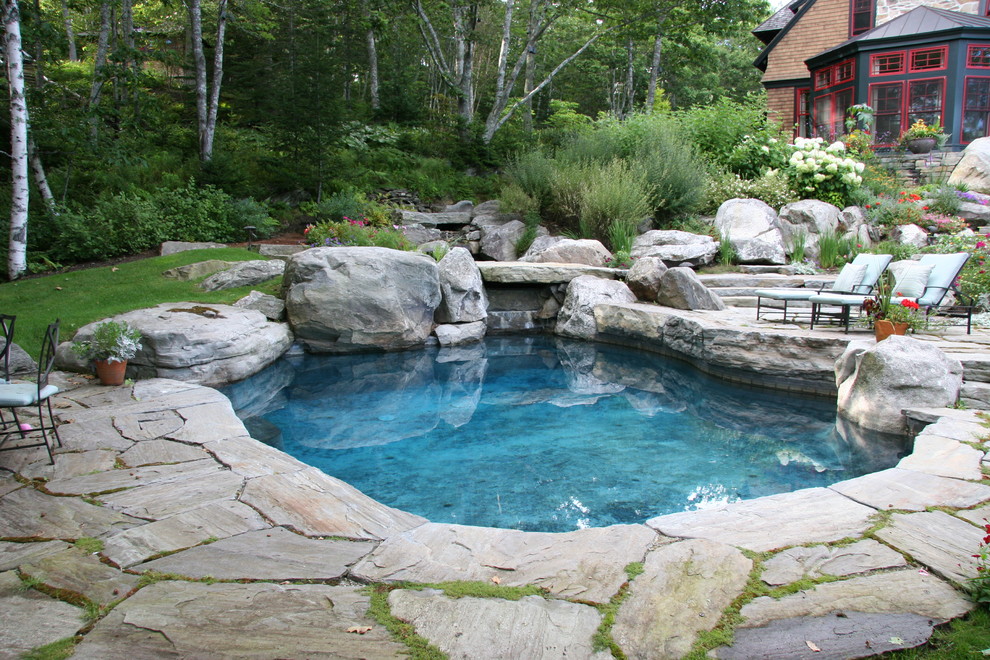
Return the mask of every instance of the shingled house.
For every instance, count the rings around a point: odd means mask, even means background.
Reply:
[[[875,111],[874,143],[880,147],[896,142],[901,132],[920,118],[929,124],[939,120],[950,137],[943,149],[957,151],[976,138],[987,136],[990,120],[990,0],[957,1],[891,0],[794,0],[753,31],[767,45],[754,64],[764,72],[762,83],[767,90],[770,116],[784,125],[795,127],[795,135],[833,137],[843,132],[846,109],[855,104],[869,104]]]

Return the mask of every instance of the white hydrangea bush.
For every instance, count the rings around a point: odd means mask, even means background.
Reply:
[[[816,198],[843,207],[848,199],[851,192],[863,184],[862,174],[865,168],[864,163],[848,156],[845,144],[839,140],[827,145],[823,138],[806,138],[798,137],[788,146],[791,152],[785,169],[794,189],[804,198]]]

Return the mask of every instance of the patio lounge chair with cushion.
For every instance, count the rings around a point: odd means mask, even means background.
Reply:
[[[14,450],[45,446],[47,450],[50,462],[54,464],[51,444],[48,437],[48,432],[53,433],[58,446],[62,446],[52,411],[50,397],[59,391],[58,387],[47,382],[54,363],[56,347],[58,343],[59,320],[48,326],[42,345],[38,363],[37,383],[0,383],[0,408],[11,409],[14,421],[11,426],[0,431],[0,450]],[[36,407],[39,427],[35,430],[20,422],[16,410],[23,407]],[[41,437],[40,441],[26,444],[19,442],[7,446],[8,441],[26,439],[28,435],[40,433]],[[42,405],[47,403],[47,421]]]
[[[925,310],[927,316],[940,315],[966,319],[967,334],[971,333],[973,305],[971,301],[955,289],[954,283],[970,255],[963,252],[948,254],[925,254],[917,262],[900,262],[891,268],[895,275],[892,302],[897,304],[906,299],[913,300]],[[812,309],[812,327],[825,313],[820,309],[824,306],[840,307],[840,311],[833,315],[840,319],[847,333],[853,306],[859,308],[869,296],[822,293],[811,297]],[[946,296],[952,290],[958,302],[948,306],[944,304]]]
[[[852,262],[844,266],[830,289],[785,288],[767,289],[759,289],[754,292],[757,297],[757,319],[761,319],[761,312],[766,309],[782,311],[781,321],[788,320],[788,302],[808,303],[812,296],[827,293],[837,294],[842,293],[867,295],[872,292],[878,280],[892,259],[892,255],[861,253],[856,256]],[[800,316],[809,314],[810,310],[800,308],[801,312],[792,311],[790,317],[795,321]],[[783,302],[783,308],[769,305],[764,306],[764,299]]]

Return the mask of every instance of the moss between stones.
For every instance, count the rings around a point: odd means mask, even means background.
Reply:
[[[78,639],[74,637],[69,637],[36,648],[29,651],[20,657],[24,660],[63,660],[72,656],[74,652]]]
[[[370,605],[368,611],[368,615],[389,631],[396,640],[409,648],[411,660],[441,660],[447,657],[440,649],[430,644],[429,641],[417,634],[413,625],[405,622],[392,615],[388,602],[388,594],[394,589],[403,588],[403,585],[379,585],[368,586],[365,591],[370,597]]]

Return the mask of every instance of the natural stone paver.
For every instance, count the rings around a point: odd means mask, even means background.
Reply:
[[[407,649],[390,639],[387,631],[366,615],[370,599],[356,588],[319,585],[234,584],[224,583],[210,585],[184,582],[160,582],[142,589],[119,605],[97,624],[78,647],[73,657],[83,659],[180,657],[275,658],[392,658]],[[365,635],[347,633],[349,627],[371,627]]]
[[[32,488],[23,488],[12,492],[0,499],[0,533],[9,538],[75,539],[82,537],[98,537],[131,527],[141,522],[129,516],[73,498],[57,497],[41,493]]]
[[[54,467],[53,476],[54,480],[66,479],[98,471],[112,470],[118,453],[110,450],[91,450],[91,451],[64,453]]]
[[[121,414],[114,418],[114,426],[123,437],[133,440],[149,440],[163,437],[167,434],[180,430],[186,421],[174,410],[162,410],[132,414]]]
[[[979,480],[983,477],[979,466],[985,453],[956,440],[926,433],[922,433],[915,438],[914,451],[899,462],[897,466],[899,468],[959,479]]]
[[[972,556],[978,549],[984,534],[976,527],[941,511],[911,514],[894,514],[889,525],[876,532],[877,537],[944,577],[962,586],[967,579],[976,575],[976,563]]]
[[[185,407],[178,411],[185,422],[182,428],[167,434],[170,439],[197,444],[203,444],[215,440],[247,435],[242,422],[235,414],[229,402],[225,398],[223,402],[211,403],[206,405]]]
[[[869,519],[876,511],[824,488],[813,488],[724,505],[716,509],[677,513],[657,517],[647,521],[647,525],[666,535],[688,538],[708,538],[759,552],[797,544],[834,541],[863,533],[870,526]]]
[[[986,505],[969,510],[959,511],[955,515],[969,521],[978,526],[982,529],[990,520],[990,505]]]
[[[190,577],[212,577],[217,579],[304,580],[335,580],[343,577],[348,568],[373,549],[372,543],[338,540],[310,539],[278,527],[244,533],[148,562],[136,568],[142,570],[153,570],[165,573],[175,573]]]
[[[19,569],[25,575],[42,580],[47,586],[81,595],[98,604],[106,604],[124,597],[137,586],[139,576],[127,574],[104,564],[93,554],[88,554],[77,548],[71,547],[52,555],[22,564]]]
[[[244,479],[230,471],[222,470],[207,470],[194,473],[188,478],[172,480],[99,496],[98,499],[110,507],[136,517],[155,520],[198,508],[214,502],[233,499],[243,486]]]
[[[54,540],[42,542],[0,542],[0,571],[6,571],[17,567],[23,563],[37,561],[45,557],[62,551],[71,546],[63,541]]]
[[[305,464],[288,455],[250,437],[236,437],[213,441],[202,446],[212,453],[220,463],[228,467],[235,473],[248,478],[298,471],[307,468]]]
[[[165,439],[156,439],[137,443],[131,448],[119,455],[125,466],[133,468],[146,465],[184,463],[209,458],[209,454],[201,448]]]
[[[212,458],[208,457],[187,465],[180,464],[142,467],[130,469],[111,470],[64,479],[53,480],[46,484],[46,490],[55,494],[78,494],[99,493],[152,484],[195,478],[208,479],[221,468]]]
[[[112,418],[105,413],[100,417],[88,415],[83,419],[77,411],[57,415],[60,419],[59,433],[64,449],[76,451],[105,449],[126,450],[134,444],[132,440],[123,437],[119,434],[114,426]]]
[[[0,471],[0,498],[12,491],[24,487],[12,474],[5,474]]]
[[[208,505],[116,534],[106,540],[103,554],[120,567],[130,567],[159,554],[191,547],[212,538],[223,538],[253,530],[265,529],[270,526],[253,509],[239,502],[228,501]]]
[[[990,486],[897,468],[881,471],[835,484],[829,488],[856,501],[881,510],[894,509],[918,511],[934,506],[944,506],[960,508],[970,507],[990,498]]]
[[[990,433],[989,429],[975,418],[970,420],[948,417],[944,417],[939,420],[925,429],[926,432],[937,434],[941,436],[963,441],[971,441],[975,438],[986,436]]]
[[[657,542],[657,534],[644,526],[626,525],[581,530],[565,533],[541,533],[434,523],[427,523],[402,534],[392,536],[352,570],[352,575],[359,579],[373,581],[406,581],[430,583],[452,580],[485,581],[497,577],[504,586],[538,585],[558,596],[594,602],[608,602],[626,580],[624,568],[628,563],[642,561],[651,545]]]
[[[708,540],[696,539],[666,545],[650,553],[644,564],[644,572],[632,581],[628,596],[619,609],[612,632],[613,638],[628,656],[640,658],[681,658],[689,651],[695,640],[698,632],[714,628],[718,624],[722,611],[744,590],[752,564],[737,548]]]
[[[452,600],[436,590],[411,591],[395,590],[388,597],[393,615],[412,623],[418,633],[453,658],[483,658],[513,660],[520,659],[592,658],[603,660],[613,657],[606,651],[595,652],[592,647],[592,637],[601,622],[602,615],[593,607],[555,600],[546,600],[538,596],[528,596],[516,601],[467,597]]]
[[[421,517],[382,505],[345,483],[314,468],[308,468],[297,472],[272,475],[249,480],[239,498],[261,512],[265,517],[279,525],[283,525],[309,536],[334,535],[357,539],[379,540],[427,522]]]
[[[871,539],[866,539],[846,546],[830,547],[824,545],[807,547],[801,546],[784,550],[765,562],[765,569],[761,576],[762,580],[770,585],[783,585],[805,578],[817,578],[825,575],[844,576],[906,565],[906,561],[901,554]]]
[[[774,620],[803,616],[819,616],[834,612],[853,611],[879,613],[913,613],[942,621],[961,616],[975,605],[943,580],[913,568],[881,573],[825,584],[778,599],[765,596],[756,598],[741,609],[744,627],[762,626]]]
[[[873,614],[858,612],[849,612],[838,615],[828,615],[817,617],[798,617],[774,621],[764,627],[736,629],[732,647],[720,647],[714,651],[713,656],[725,660],[751,660],[755,658],[783,658],[799,660],[843,660],[873,656],[890,651],[916,647],[926,642],[931,635],[934,624],[930,617],[913,614]],[[809,645],[808,641],[815,645],[814,651]]]
[[[74,635],[82,625],[80,609],[49,597],[33,590],[24,590],[21,581],[12,570],[0,574],[0,609],[3,613],[3,620],[0,626],[0,659],[19,659],[26,651]]]

